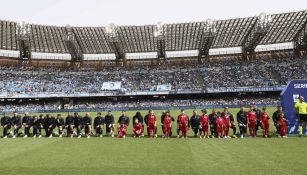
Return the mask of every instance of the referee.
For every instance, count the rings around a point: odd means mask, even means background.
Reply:
[[[307,104],[305,101],[304,103],[304,98],[305,97],[301,96],[300,95],[299,100],[295,105],[295,108],[297,111],[299,119],[299,134],[301,137],[302,133],[302,129],[303,131],[302,125],[304,122],[306,127],[307,117]]]

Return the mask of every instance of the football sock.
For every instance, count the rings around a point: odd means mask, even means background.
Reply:
[[[303,130],[302,126],[299,126],[299,134],[302,135],[302,130]]]

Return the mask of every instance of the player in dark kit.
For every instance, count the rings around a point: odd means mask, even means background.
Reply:
[[[215,109],[212,109],[212,113],[210,115],[209,113],[210,126],[211,136],[213,139],[216,135],[217,136],[216,126],[216,122],[217,114]]]
[[[72,138],[73,138],[74,124],[74,117],[72,115],[68,114],[68,116],[66,118],[65,123],[67,130],[67,136],[71,137]]]
[[[77,132],[78,138],[81,138],[81,132],[83,128],[83,118],[81,116],[80,117],[76,111],[74,114],[74,128],[76,128]]]
[[[19,133],[19,129],[22,127],[21,122],[21,118],[15,111],[12,118],[11,117],[12,126],[14,131],[13,132],[13,138],[16,138],[17,137]]]
[[[45,127],[46,137],[52,138],[53,136],[53,131],[56,126],[55,123],[55,119],[52,115],[51,117],[50,114],[47,114],[45,120]]]
[[[39,118],[38,119],[39,127],[37,128],[40,135],[37,137],[41,138],[42,136],[42,129],[44,129],[45,123],[45,119],[43,114],[40,114]]]
[[[96,132],[96,136],[101,137],[103,137],[103,128],[105,121],[106,120],[102,117],[101,112],[98,112],[96,118],[94,120],[94,128]]]
[[[190,120],[191,127],[194,133],[194,137],[197,137],[198,135],[200,123],[200,116],[198,115],[196,110],[193,110],[193,114],[190,119]]]
[[[256,123],[256,127],[255,136],[257,136],[257,132],[262,125],[261,124],[261,110],[257,108],[256,104],[254,102],[253,107],[254,112],[255,110],[256,116],[256,121],[257,119]]]
[[[111,112],[110,109],[105,117],[106,131],[106,135],[114,137],[114,116]]]
[[[266,113],[266,108],[264,107],[262,108],[263,110],[261,114],[261,121],[263,132],[263,137],[267,138],[268,136],[269,138],[269,122],[270,118],[267,112]]]
[[[253,107],[254,106],[250,106],[250,109],[248,113],[247,112],[248,125],[250,133],[251,138],[252,137],[256,137],[256,132],[257,122],[257,118],[256,113]]]
[[[126,137],[127,129],[129,125],[130,121],[129,117],[126,115],[126,111],[122,111],[122,113],[118,120],[118,137],[120,138],[124,138]]]
[[[88,112],[87,112],[83,118],[83,123],[85,130],[85,135],[88,137],[86,138],[90,138],[90,135],[92,131],[92,120]]]
[[[6,114],[2,114],[4,115],[1,119],[1,125],[3,128],[3,138],[6,139],[8,135],[8,131],[11,127],[11,119],[8,115],[7,117]]]
[[[280,126],[278,124],[279,119],[279,115],[283,114],[282,109],[280,105],[279,104],[276,108],[278,109],[274,112],[272,117],[274,125],[276,129],[275,133],[277,137],[278,136],[280,135]]]
[[[36,137],[40,138],[41,136],[40,129],[39,129],[41,126],[40,119],[35,115],[34,117],[33,115],[32,124],[33,134],[33,138],[37,138]]]
[[[32,120],[30,116],[29,117],[27,111],[22,119],[22,125],[24,128],[24,138],[27,138],[28,137],[30,133],[29,132],[32,124]]]
[[[240,137],[243,138],[246,136],[247,132],[247,113],[248,112],[244,111],[244,107],[242,106],[240,106],[240,110],[237,114],[237,121],[240,132]]]
[[[208,130],[209,124],[209,116],[207,114],[207,110],[205,109],[202,110],[202,115],[200,117],[200,136],[198,137],[203,138],[209,138]]]
[[[141,126],[141,131],[140,135],[143,136],[144,136],[143,131],[144,133],[143,117],[140,112],[136,112],[136,113],[133,117],[133,121],[132,119],[133,123],[133,127],[136,123],[136,118],[138,120],[138,124],[136,125],[141,125],[142,127]]]
[[[59,137],[61,138],[63,134],[63,130],[65,127],[65,123],[63,117],[62,118],[61,114],[57,114],[57,118],[55,120],[55,126],[58,127]]]

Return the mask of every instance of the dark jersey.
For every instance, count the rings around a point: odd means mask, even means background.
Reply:
[[[40,119],[38,118],[33,118],[32,125],[33,126],[37,128],[39,128],[41,124],[40,121]]]
[[[137,115],[133,116],[133,124],[135,124],[135,120],[138,119],[138,122],[142,124],[143,124],[143,119],[142,115],[138,116]]]
[[[13,116],[11,119],[12,125],[15,125],[20,126],[21,124],[21,118],[18,116]]]
[[[94,126],[103,125],[104,125],[105,122],[103,117],[101,116],[97,116],[94,120]]]
[[[57,127],[64,126],[64,119],[60,117],[61,118],[56,118],[55,123],[55,124]]]
[[[242,124],[247,125],[247,112],[245,111],[239,111],[237,114],[237,122],[238,124]]]
[[[199,126],[200,124],[200,116],[198,115],[193,115],[192,117],[191,115],[190,121],[192,129],[193,128],[195,128]]]
[[[260,109],[256,109],[252,110],[255,111],[257,120],[260,121],[261,119],[261,113],[262,113]]]
[[[31,125],[32,120],[31,117],[27,116],[24,116],[22,119],[22,124],[25,125]]]
[[[109,115],[107,114],[105,117],[105,121],[106,125],[114,124],[114,118],[113,114]]]
[[[83,118],[79,116],[76,117],[75,115],[74,120],[74,125],[77,126],[82,126],[83,124]]]
[[[83,125],[91,125],[92,124],[92,120],[90,116],[86,116],[84,117],[83,118]]]
[[[216,126],[216,121],[217,115],[215,114],[209,114],[209,121],[210,125]]]
[[[130,121],[129,117],[127,116],[120,116],[118,120],[118,123],[121,124],[129,125]]]
[[[278,112],[280,111],[275,111],[273,114],[272,118],[275,126],[276,125],[278,124],[279,117],[281,113],[282,115],[282,111]]]
[[[68,125],[74,125],[74,117],[73,116],[70,116],[66,117],[66,119],[65,124]]]
[[[4,125],[10,126],[11,124],[11,118],[7,116],[3,117],[1,119],[1,126],[6,126]]]

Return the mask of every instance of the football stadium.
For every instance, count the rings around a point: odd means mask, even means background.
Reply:
[[[14,0],[10,2],[1,2],[3,9],[0,13],[0,175],[13,174],[180,174],[223,174],[227,173],[242,174],[306,174],[307,134],[307,55],[307,2],[285,0],[268,2],[263,0],[247,2],[240,0],[231,3],[223,0],[212,2],[174,0],[146,3],[140,0],[90,1],[43,1],[31,0],[24,2]]]

